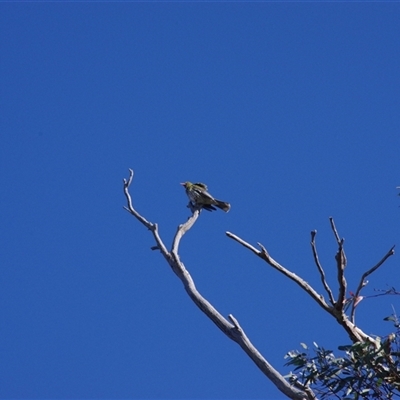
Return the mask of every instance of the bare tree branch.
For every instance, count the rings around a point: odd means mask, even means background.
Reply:
[[[314,260],[318,270],[319,271],[322,283],[329,297],[332,307],[335,303],[335,302],[333,294],[326,280],[325,274],[323,269],[320,263],[316,247],[315,238],[317,232],[318,231],[315,230],[311,231],[311,244]]]
[[[157,244],[158,245],[152,248],[152,250],[156,248],[160,250],[164,257],[168,260],[170,256],[165,246],[160,237],[158,232],[158,228],[157,224],[152,223],[148,221],[143,217],[135,210],[133,206],[131,197],[129,193],[129,188],[133,180],[134,172],[132,169],[129,169],[130,175],[128,179],[123,180],[124,193],[127,199],[128,206],[123,208],[126,210],[151,231],[152,231],[154,237]]]
[[[329,306],[326,302],[323,296],[316,291],[304,280],[275,261],[269,254],[264,246],[258,243],[261,249],[260,251],[236,235],[230,232],[226,232],[226,235],[250,250],[265,261],[271,266],[292,280],[311,296],[323,309],[334,317],[337,321],[345,330],[353,342],[362,341],[368,341],[372,343],[377,341],[365,333],[349,320],[342,309],[337,310],[335,306]]]
[[[331,216],[329,219],[330,221],[331,227],[335,236],[337,243],[339,243],[340,242],[340,238],[336,229],[333,218]]]
[[[390,256],[394,255],[394,250],[395,246],[393,246],[378,263],[362,275],[361,279],[354,296],[355,300],[358,298],[363,287],[365,287],[368,283],[369,282],[364,279],[368,276],[377,270]],[[350,318],[353,323],[354,323],[355,317],[355,310],[357,305],[357,301],[353,301],[352,305]]]
[[[177,260],[179,260],[178,251],[180,241],[184,234],[193,226],[200,214],[200,209],[196,209],[195,211],[194,209],[192,216],[188,218],[187,222],[183,224],[179,225],[179,226],[175,235],[172,246],[172,250],[171,251]]]
[[[223,333],[238,344],[246,353],[266,376],[273,382],[276,387],[290,399],[299,400],[317,400],[310,388],[300,390],[291,385],[279,372],[274,369],[249,340],[239,323],[232,315],[228,315],[230,322],[219,313],[198,291],[190,274],[179,257],[178,252],[180,241],[184,234],[193,226],[200,214],[201,210],[196,208],[191,210],[193,214],[184,224],[179,225],[172,244],[170,253],[166,248],[158,233],[158,226],[148,221],[143,217],[134,209],[129,191],[129,187],[133,179],[133,170],[130,169],[130,176],[128,180],[124,179],[124,191],[128,205],[125,209],[152,232],[156,242],[152,249],[159,249],[164,257],[168,262],[174,272],[182,282],[187,293],[200,310],[206,314]]]
[[[337,263],[338,278],[339,288],[339,292],[338,299],[335,306],[338,311],[344,311],[344,305],[346,297],[347,283],[345,278],[344,271],[347,262],[346,259],[345,254],[343,249],[344,239],[339,242],[339,246],[337,254],[335,256]]]

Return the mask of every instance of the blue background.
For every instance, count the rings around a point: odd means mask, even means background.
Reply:
[[[400,3],[1,3],[0,8],[0,161],[1,165],[0,384],[0,398],[157,398],[284,399],[235,343],[226,338],[191,302],[182,285],[158,252],[149,250],[155,244],[151,234],[123,209],[122,181],[133,168],[136,174],[131,189],[134,205],[149,221],[158,222],[161,236],[169,248],[177,226],[189,217],[186,195],[179,183],[186,180],[207,182],[211,194],[232,204],[231,212],[202,213],[196,224],[181,242],[180,255],[202,294],[224,315],[233,314],[262,354],[282,373],[288,373],[283,356],[302,342],[333,348],[350,341],[341,328],[302,290],[224,234],[229,230],[252,244],[263,243],[275,259],[323,292],[310,249],[310,231],[316,228],[320,258],[335,294],[337,290],[334,254],[337,248],[327,219],[333,215],[347,252],[349,290],[356,290],[361,274],[379,260],[399,238],[400,200],[395,187],[400,185],[400,48]],[[386,335],[393,327],[381,320],[400,306],[398,297],[380,297],[360,302],[356,321],[367,334]],[[376,290],[399,285],[399,261],[396,255],[370,277],[363,294],[374,295]]]

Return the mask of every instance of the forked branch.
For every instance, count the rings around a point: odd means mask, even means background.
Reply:
[[[259,243],[258,244],[261,250],[258,249],[236,235],[230,232],[226,232],[227,236],[244,246],[266,262],[272,267],[280,272],[293,281],[305,291],[309,295],[327,312],[332,315],[345,330],[353,342],[362,341],[366,341],[375,342],[375,340],[353,324],[348,318],[342,308],[337,309],[336,306],[337,303],[333,302],[332,306],[328,305],[323,295],[318,293],[313,287],[300,277],[286,268],[284,267],[271,257],[265,247]],[[328,296],[333,298],[332,292],[330,295],[328,290]],[[343,265],[343,258],[340,264]],[[336,237],[339,238],[338,234]],[[336,228],[335,231],[337,235]]]
[[[310,387],[306,387],[302,390],[291,385],[279,372],[274,369],[249,340],[240,324],[233,315],[228,315],[229,321],[218,312],[215,307],[202,296],[197,289],[193,280],[190,274],[180,259],[178,252],[180,242],[183,236],[194,224],[200,215],[201,209],[192,208],[192,214],[187,221],[179,226],[173,240],[172,246],[169,252],[158,234],[158,225],[148,221],[136,211],[133,205],[129,190],[134,174],[130,168],[130,175],[129,179],[123,179],[124,191],[128,205],[124,208],[140,222],[153,233],[156,244],[152,249],[158,249],[162,254],[183,284],[187,293],[200,310],[206,314],[223,333],[238,344],[246,353],[264,374],[273,382],[276,387],[290,399],[301,400],[317,400]]]

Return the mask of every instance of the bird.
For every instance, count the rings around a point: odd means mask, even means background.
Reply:
[[[229,211],[231,207],[229,203],[215,199],[212,195],[208,193],[207,185],[203,183],[192,183],[187,181],[181,184],[184,188],[192,206],[199,207],[203,208],[209,211],[217,210],[214,206],[219,208],[225,212]]]

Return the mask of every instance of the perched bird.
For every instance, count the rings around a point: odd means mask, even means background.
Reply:
[[[187,195],[190,201],[193,206],[198,206],[205,209],[209,211],[216,210],[215,206],[221,209],[227,213],[230,209],[230,204],[216,199],[208,193],[208,189],[206,185],[202,183],[197,183],[185,182],[180,185],[184,186]]]

